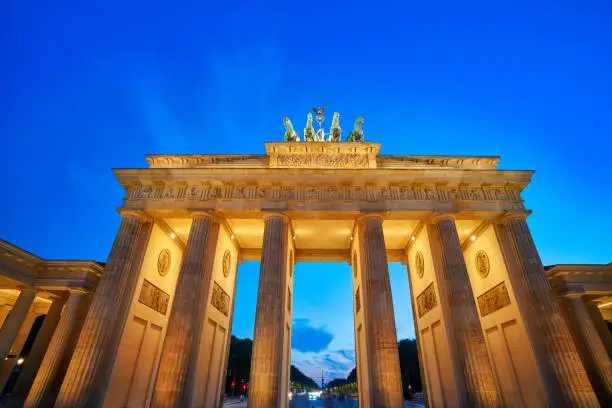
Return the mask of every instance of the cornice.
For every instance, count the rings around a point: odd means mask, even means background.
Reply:
[[[399,169],[416,168],[445,168],[468,169],[496,169],[500,159],[500,156],[441,156],[421,155],[417,156],[411,155],[382,155],[377,157],[378,168],[395,168]]]
[[[43,260],[39,257],[29,252],[6,241],[0,239],[0,255],[7,256],[12,258],[17,259],[21,262],[27,263],[32,265],[37,264]]]
[[[218,168],[265,168],[269,167],[269,159],[267,155],[239,155],[221,154],[215,155],[193,154],[182,154],[178,155],[166,154],[149,154],[144,156],[151,168],[175,168],[179,167],[190,168],[207,168],[211,167]]]
[[[266,155],[248,154],[149,154],[144,157],[151,168],[251,168],[297,167],[314,168],[345,168],[349,167],[399,169],[431,168],[458,169],[496,169],[500,156],[455,156],[433,155],[379,155],[380,144],[367,142],[363,143],[334,143],[330,142],[308,143],[299,142],[295,143],[279,142],[275,143],[266,143]],[[358,160],[336,160],[349,157],[357,158],[364,155],[368,159],[362,162]],[[279,155],[287,159],[279,163]],[[325,159],[335,156],[333,161]]]
[[[609,275],[612,279],[612,262],[607,264],[558,264],[547,268],[546,271],[547,276],[551,279],[562,276],[573,277],[592,275]]]
[[[123,187],[138,184],[152,184],[164,182],[184,183],[195,182],[203,183],[218,181],[219,183],[235,181],[257,183],[265,182],[304,183],[336,183],[341,182],[354,184],[356,180],[360,183],[425,183],[451,186],[468,185],[472,183],[499,185],[510,184],[525,187],[531,180],[534,171],[526,170],[462,169],[447,168],[430,168],[396,169],[385,168],[377,169],[359,169],[283,168],[256,168],[246,171],[242,168],[116,168],[112,170]]]

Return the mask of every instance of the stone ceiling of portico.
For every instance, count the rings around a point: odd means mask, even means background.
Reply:
[[[350,239],[354,226],[354,220],[347,219],[335,220],[320,220],[301,219],[292,221],[292,227],[295,238],[296,249],[313,250],[348,250],[351,243]],[[227,224],[241,248],[256,249],[261,249],[263,243],[264,221],[260,219],[233,219],[227,219]],[[419,221],[414,219],[412,220],[384,220],[383,225],[383,232],[387,249],[405,249]],[[190,218],[166,218],[165,221],[169,227],[185,244],[188,238],[191,222]]]
[[[456,226],[459,237],[459,239],[462,243],[469,238],[482,222],[481,220],[456,220]]]

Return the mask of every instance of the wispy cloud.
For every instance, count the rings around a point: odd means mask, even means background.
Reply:
[[[292,352],[292,363],[302,370],[307,375],[319,382],[322,369],[325,377],[325,382],[335,378],[346,378],[351,370],[355,365],[355,354],[354,350],[326,350],[316,353],[304,353],[294,349]]]

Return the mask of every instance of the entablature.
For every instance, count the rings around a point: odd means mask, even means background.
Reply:
[[[524,209],[520,192],[529,182],[532,172],[521,171],[434,169],[400,170],[358,170],[252,169],[248,170],[226,169],[116,169],[115,173],[127,192],[123,208],[145,209],[150,208],[177,208],[181,207],[217,209],[237,207],[252,209],[270,208],[289,209],[327,209],[367,210],[376,209],[393,211],[414,209],[510,211]]]
[[[0,271],[4,277],[9,278],[14,286],[21,284],[49,289],[56,289],[79,288],[87,290],[94,290],[103,272],[103,266],[95,261],[77,260],[45,260],[7,242],[0,239]]]

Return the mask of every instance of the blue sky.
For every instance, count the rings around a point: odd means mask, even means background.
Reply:
[[[120,220],[114,209],[120,205],[123,191],[112,175],[111,167],[145,167],[144,153],[263,153],[265,141],[280,140],[283,133],[282,116],[287,115],[299,124],[311,106],[324,104],[341,113],[344,127],[363,113],[367,139],[381,143],[383,154],[445,154],[502,155],[501,168],[537,169],[533,182],[524,193],[527,206],[535,211],[528,221],[545,263],[609,263],[612,198],[610,163],[612,122],[612,5],[607,1],[435,2],[385,2],[384,6],[351,2],[131,2],[105,1],[48,3],[7,0],[0,7],[0,146],[2,185],[0,237],[44,257],[105,260]],[[340,371],[336,363],[352,345],[350,314],[350,276],[345,267],[305,264],[296,267],[295,316],[305,336],[331,341],[323,350],[293,352],[298,365],[321,364],[332,373]],[[248,289],[259,272],[256,264],[245,263],[240,269],[235,333],[246,336],[252,332],[255,292]],[[413,329],[402,322],[409,315],[405,273],[399,265],[390,266],[400,336],[410,335]],[[315,292],[308,283],[317,276],[326,277],[326,286]]]

